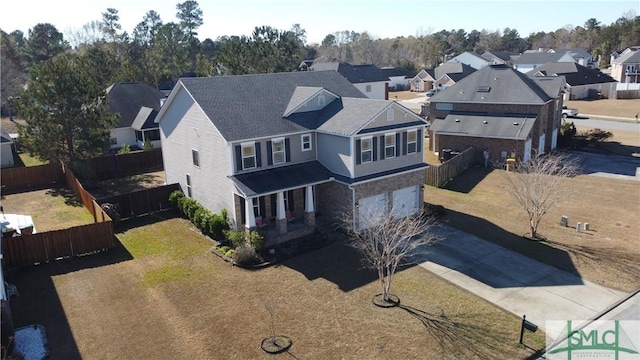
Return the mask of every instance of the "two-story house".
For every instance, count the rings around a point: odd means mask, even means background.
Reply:
[[[622,84],[640,83],[640,48],[634,47],[632,48],[628,48],[623,51],[615,58],[611,60],[611,76]]]
[[[480,55],[473,52],[466,51],[458,55],[447,61],[447,62],[452,63],[462,63],[468,65],[477,70],[478,70],[492,63]]]
[[[373,212],[403,216],[420,210],[423,199],[421,188],[424,181],[424,168],[422,142],[426,121],[394,101],[369,99],[336,71],[303,71],[301,72],[180,79],[158,115],[167,183],[179,183],[185,194],[216,213],[226,208],[234,227],[241,230],[267,226],[267,241],[280,241],[296,237],[313,230],[317,223],[341,223],[347,216],[354,226],[364,227]]]
[[[562,105],[562,95],[565,85],[564,76],[546,77],[529,77],[505,65],[490,65],[462,79],[446,91],[436,94],[431,98],[429,110],[431,151],[441,154],[445,150],[462,151],[470,147],[475,149],[478,161],[482,158],[482,153],[486,148],[489,152],[491,161],[503,161],[508,157],[514,157],[527,161],[534,153],[543,154],[556,148],[561,119]]]
[[[571,100],[606,97],[614,100],[617,96],[617,81],[610,76],[600,71],[599,69],[589,68],[573,62],[562,62],[560,63],[550,63],[544,64],[526,74],[530,76],[565,76],[566,88],[563,96],[563,100]]]
[[[513,68],[523,73],[527,73],[546,63],[565,62],[576,62],[569,52],[559,53],[554,53],[534,51],[527,51],[513,61]]]

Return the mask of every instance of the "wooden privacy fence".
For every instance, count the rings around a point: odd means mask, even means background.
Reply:
[[[169,202],[169,195],[174,191],[180,189],[179,184],[170,184],[159,187],[146,189],[123,194],[115,195],[101,198],[96,201],[101,205],[105,203],[119,204],[120,214],[123,219],[151,213],[171,208],[172,206]]]
[[[124,154],[108,155],[95,158],[88,160],[87,164],[91,173],[97,181],[109,179],[136,174],[143,172],[161,170],[163,169],[162,153],[161,149],[155,149],[148,151],[143,151]]]
[[[7,238],[2,238],[2,262],[4,267],[11,268],[30,265],[52,261],[62,258],[76,256],[111,248],[115,246],[114,234],[111,220],[92,224],[77,226],[65,229]]]
[[[449,180],[454,178],[466,170],[475,163],[476,159],[474,148],[470,147],[442,164],[438,166],[431,166],[425,170],[425,184],[437,187],[441,187],[446,184]]]
[[[51,163],[37,166],[23,167],[17,167],[2,169],[0,179],[1,177],[1,184],[3,189],[20,189],[24,188],[48,186],[55,183],[64,183],[64,174],[62,165],[58,162],[53,162]]]

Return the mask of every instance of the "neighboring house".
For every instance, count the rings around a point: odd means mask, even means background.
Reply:
[[[267,242],[284,241],[312,231],[317,222],[324,224],[340,222],[346,216],[360,228],[373,210],[393,212],[394,216],[403,216],[420,209],[423,201],[421,187],[424,182],[424,170],[428,165],[423,162],[422,143],[426,121],[394,101],[369,99],[336,71],[299,71],[301,72],[180,79],[157,117],[160,125],[166,183],[179,183],[184,193],[215,213],[227,209],[232,224],[237,230],[267,227]]]
[[[585,50],[580,48],[569,48],[565,49],[551,49],[547,52],[560,54],[569,53],[573,57],[576,63],[590,69],[596,69],[598,64],[595,58],[589,53]]]
[[[468,65],[477,70],[478,70],[492,63],[491,62],[479,55],[475,53],[468,51],[458,55],[447,61],[449,63],[457,62],[462,63]]]
[[[518,58],[520,54],[517,54],[505,51],[485,51],[481,56],[485,59],[491,64],[503,64],[511,66],[514,60]]]
[[[446,62],[435,68],[434,72],[436,80],[433,85],[434,85],[434,89],[439,89],[443,90],[453,85],[457,82],[476,71],[476,69],[467,64],[456,62]]]
[[[392,91],[401,91],[408,90],[410,86],[409,83],[414,76],[416,75],[415,71],[411,71],[400,67],[382,67],[380,69],[381,73],[388,78],[389,82],[389,89]]]
[[[161,147],[159,129],[158,124],[155,123],[155,118],[162,105],[165,98],[164,94],[158,90],[142,83],[116,83],[107,89],[110,110],[114,113],[119,114],[119,118],[116,127],[110,131],[111,149],[118,149],[125,145],[129,145],[132,150],[137,149],[142,149],[145,141],[150,141],[155,148]]]
[[[434,84],[436,81],[435,73],[435,69],[423,69],[416,74],[410,81],[410,90],[417,92],[424,92],[430,90],[434,88]]]
[[[640,83],[640,49],[636,48],[629,48],[624,51],[616,58],[611,61],[611,76],[622,84],[627,83]]]
[[[372,64],[354,65],[338,62],[316,62],[311,65],[310,70],[315,71],[319,71],[332,70],[336,71],[345,78],[365,95],[369,98],[374,99],[387,100],[389,89],[389,76],[376,66]]]
[[[14,166],[14,146],[13,148],[14,143],[12,139],[9,134],[2,130],[0,133],[0,150],[1,164],[0,162],[2,168]]]
[[[478,160],[482,159],[483,150],[488,149],[491,161],[504,161],[507,156],[527,160],[534,154],[543,154],[556,148],[561,120],[562,102],[562,92],[565,85],[563,76],[535,78],[529,77],[505,65],[490,65],[462,79],[446,91],[434,95],[430,100],[429,119],[431,123],[429,129],[432,141],[431,150],[442,155],[447,151],[461,151],[473,146]]]
[[[527,73],[532,70],[546,63],[565,62],[576,62],[569,52],[561,53],[540,52],[536,51],[537,52],[525,52],[513,61],[513,68],[523,73]]]
[[[562,100],[573,100],[591,98],[600,98],[601,96],[612,99],[617,98],[617,81],[610,76],[603,73],[599,70],[585,67],[579,64],[570,62],[564,62],[562,63],[549,63],[538,67],[534,70],[530,71],[527,75],[532,76],[544,77],[553,76],[564,76],[566,81],[566,90]]]

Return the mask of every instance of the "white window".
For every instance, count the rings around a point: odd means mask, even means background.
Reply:
[[[272,142],[272,152],[273,164],[277,164],[284,163],[286,159],[285,156],[285,143],[284,138],[279,138],[277,139],[273,139]]]
[[[392,109],[387,109],[386,114],[387,121],[394,121],[394,110]]]
[[[291,209],[289,207],[289,200],[288,202],[289,193],[288,191],[284,191],[283,194],[284,203],[285,211],[291,211]]]
[[[417,130],[407,131],[407,154],[416,153],[417,151]]]
[[[302,151],[307,151],[312,150],[311,135],[312,134],[303,134],[305,135],[301,135],[301,143]]]
[[[318,98],[318,106],[322,107],[323,106],[325,105],[326,101],[326,99],[324,95],[319,95]]]
[[[192,197],[192,193],[191,178],[189,174],[186,174],[186,183],[187,195],[188,197]]]
[[[385,134],[385,158],[390,158],[395,157],[396,149],[396,137],[395,133],[390,133],[392,134]]]
[[[251,143],[252,144],[242,144],[242,161],[243,169],[248,169],[255,168],[256,166],[255,148],[255,144]]]
[[[199,167],[199,154],[197,150],[193,150],[192,148],[192,161],[194,166]]]
[[[365,87],[365,91],[367,92],[371,92],[371,85],[366,85]]]
[[[373,138],[365,138],[361,139],[361,163],[367,163],[372,161],[373,154],[372,139]]]

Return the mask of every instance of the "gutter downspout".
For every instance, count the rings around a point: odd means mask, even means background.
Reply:
[[[355,190],[352,185],[348,185],[348,188],[352,190],[352,226],[355,232],[356,228],[356,210],[355,212],[356,207],[355,194]]]

